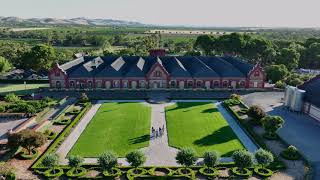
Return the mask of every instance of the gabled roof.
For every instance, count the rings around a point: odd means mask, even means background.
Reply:
[[[320,107],[320,75],[317,75],[317,76],[306,82],[298,87],[298,88],[306,91],[305,98],[306,101],[311,103],[312,104],[317,105],[315,106]]]
[[[188,71],[191,75],[193,77],[219,77],[219,74],[218,74],[212,69],[203,62],[196,57],[189,57],[179,56],[181,57],[177,57],[177,58],[183,65]]]
[[[251,64],[244,61],[243,60],[236,57],[226,56],[227,57],[222,57],[222,59],[223,59],[230,63],[234,66],[240,71],[244,74],[247,75],[248,75],[248,74],[254,67],[255,66]]]
[[[234,66],[230,63],[221,58],[217,57],[196,57],[205,63],[222,77],[246,77],[246,75],[244,74]]]
[[[172,78],[173,77],[191,77],[190,73],[187,70],[181,62],[176,57],[170,56],[172,57],[161,57],[163,63],[165,68]]]

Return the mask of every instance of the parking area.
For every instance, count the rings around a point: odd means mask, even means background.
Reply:
[[[320,153],[319,155],[320,147],[320,143],[319,139],[320,135],[320,123],[315,120],[307,115],[288,111],[282,104],[283,92],[258,92],[245,95],[243,97],[244,102],[248,105],[258,105],[265,109],[269,115],[277,115],[283,117],[285,121],[283,128],[279,130],[279,134],[286,142],[295,146],[301,151],[304,155],[314,166],[314,170],[316,174],[316,179],[320,179]]]

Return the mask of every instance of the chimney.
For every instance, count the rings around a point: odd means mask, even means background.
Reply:
[[[164,49],[153,49],[149,50],[149,55],[155,57],[159,57],[166,56],[166,50]]]

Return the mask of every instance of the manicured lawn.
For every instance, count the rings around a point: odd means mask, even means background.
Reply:
[[[239,149],[243,149],[244,147],[239,140],[227,122],[215,106],[215,105],[211,103],[201,102],[179,102],[166,108],[166,118],[169,137],[169,145],[171,146],[180,148],[185,147],[192,147],[197,151],[197,155],[201,157],[205,151],[215,150],[219,152],[221,156],[231,156],[234,151]]]
[[[47,87],[50,85],[46,84],[28,84],[24,85],[23,83],[21,84],[4,84],[0,85],[0,94],[14,93],[17,94],[22,95],[26,94],[30,94],[34,92],[40,87]]]
[[[100,108],[81,135],[78,140],[69,153],[73,155],[80,155],[84,157],[98,157],[102,153],[108,150],[112,151],[123,157],[129,152],[133,150],[148,146],[150,137],[151,109],[150,107],[141,103],[131,103],[111,102],[102,104]]]

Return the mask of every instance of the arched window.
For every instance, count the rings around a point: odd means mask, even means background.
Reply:
[[[188,88],[192,88],[193,86],[193,81],[188,81]]]
[[[176,82],[174,81],[170,81],[170,87],[174,88],[175,86],[176,88]]]
[[[197,88],[201,88],[202,86],[202,82],[201,81],[197,81]]]
[[[88,88],[92,89],[90,88],[94,87],[92,85],[92,81],[88,81]]]
[[[140,86],[141,88],[145,88],[145,82],[144,81],[140,81]]]
[[[56,81],[56,88],[61,88],[61,82],[60,81]]]
[[[214,83],[214,87],[219,87],[219,81],[215,81]]]
[[[227,88],[229,84],[228,81],[224,81],[223,83],[223,87],[226,88]]]
[[[245,81],[240,81],[240,87],[243,88],[245,87]]]
[[[72,88],[74,88],[75,84],[74,81],[70,81],[69,87]]]
[[[128,88],[128,83],[129,82],[125,81],[123,83],[123,88]]]
[[[115,88],[119,88],[120,86],[119,85],[119,81],[113,81],[113,87]]]

